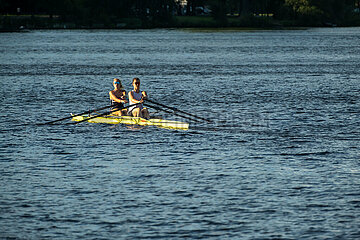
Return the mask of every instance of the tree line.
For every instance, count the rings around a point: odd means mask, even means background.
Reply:
[[[229,23],[229,17],[242,19],[251,25],[251,21],[256,21],[256,17],[272,18],[275,21],[290,22],[296,25],[317,26],[326,23],[330,23],[340,25],[360,24],[359,13],[360,0],[187,0],[187,4],[183,6],[184,1],[176,0],[0,0],[0,13],[2,16],[9,15],[30,15],[32,16],[44,14],[58,18],[63,22],[72,22],[78,25],[88,25],[100,23],[105,26],[110,25],[122,18],[122,21],[138,21],[140,27],[173,26],[176,22],[176,16],[202,16],[210,15],[219,26],[227,26]]]

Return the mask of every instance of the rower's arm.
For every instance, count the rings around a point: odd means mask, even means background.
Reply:
[[[123,90],[122,97],[122,101],[123,103],[127,103],[128,101],[126,99],[126,92],[127,91]]]
[[[109,93],[110,97],[110,99],[118,103],[126,103],[127,102],[126,99],[121,99],[116,96],[111,90]]]

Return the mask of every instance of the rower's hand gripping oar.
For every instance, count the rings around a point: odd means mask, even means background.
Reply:
[[[190,116],[203,120],[207,121],[208,122],[212,122],[212,120],[206,119],[195,115],[190,113],[185,112],[176,108],[172,107],[159,103],[153,101],[148,99],[144,100],[154,104],[170,109],[174,111],[175,112],[177,112],[189,115]]]
[[[110,106],[106,106],[98,109],[90,110],[89,110],[85,112],[74,115],[72,115],[69,117],[67,117],[59,119],[56,120],[43,123],[39,123],[38,125],[42,125],[51,124],[61,121],[69,119],[75,117],[80,116],[85,114],[89,114],[94,112],[106,109],[117,105],[108,105]]]
[[[123,109],[124,109],[134,106],[139,105],[139,103],[134,104],[130,105],[115,109],[116,110],[112,110],[98,115],[87,118],[80,121],[79,121],[72,123],[67,123],[70,124],[76,124],[90,120],[96,118],[111,114],[111,113],[122,110]],[[75,117],[74,115],[73,117]]]

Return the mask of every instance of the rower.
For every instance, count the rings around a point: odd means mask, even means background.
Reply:
[[[127,110],[125,109],[120,109],[124,107],[124,104],[128,102],[126,99],[126,91],[125,91],[120,79],[116,78],[114,78],[113,82],[114,90],[110,91],[109,94],[111,102],[111,104],[116,105],[111,109],[114,110],[119,109],[119,111],[117,111],[113,112],[113,115],[120,116],[126,116],[127,114]]]
[[[140,117],[144,118],[149,119],[149,113],[147,109],[148,108],[143,107],[143,104],[142,104],[147,97],[147,95],[145,91],[140,92],[140,79],[138,78],[134,78],[132,82],[132,84],[134,88],[134,90],[130,91],[128,95],[129,97],[129,103],[130,105],[137,104],[139,104],[138,105],[130,107],[128,112],[130,116],[136,117]]]

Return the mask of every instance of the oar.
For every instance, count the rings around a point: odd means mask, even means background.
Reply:
[[[204,120],[210,122],[212,122],[212,120],[206,119],[195,115],[190,113],[185,112],[176,108],[172,107],[159,103],[153,101],[148,99],[146,99],[144,100],[154,104],[170,109],[174,111],[176,111],[180,113],[186,114],[190,116]]]
[[[113,112],[114,112],[127,108],[138,105],[140,103],[138,103],[130,105],[115,109],[116,110],[113,110],[97,115],[84,119],[83,120],[72,123],[67,123],[70,124],[76,124],[86,121],[96,118],[101,117],[107,115],[108,115]],[[75,117],[75,116],[76,115],[72,116]]]
[[[157,107],[153,105],[151,105],[147,103],[142,103],[146,106],[153,108],[157,110],[163,111],[167,113],[173,114],[180,117],[187,119],[192,121],[201,122],[200,120],[191,118],[180,114],[175,113],[177,112],[172,112],[168,110],[162,109],[164,108]]]
[[[47,122],[38,124],[39,125],[53,124],[53,123],[69,119],[75,117],[80,116],[86,114],[88,114],[98,111],[108,108],[115,106],[117,105],[108,105],[110,106],[106,106],[98,109],[90,110],[89,110],[85,112],[70,116],[71,117],[67,117],[59,119],[52,121]]]

